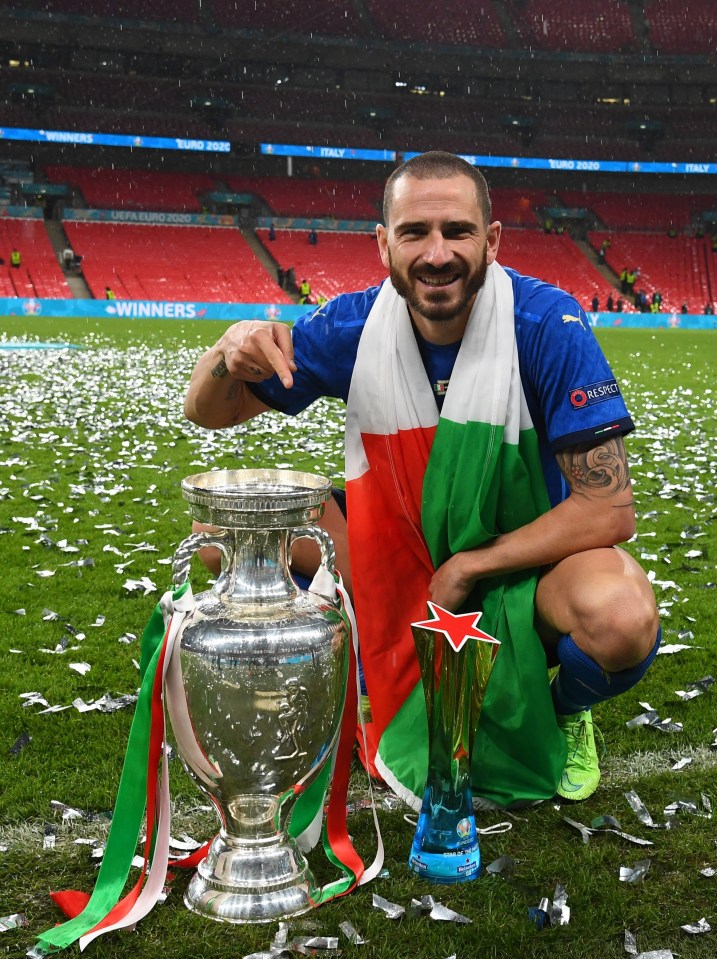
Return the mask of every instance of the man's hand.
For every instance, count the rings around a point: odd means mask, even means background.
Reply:
[[[277,374],[286,389],[293,387],[293,373],[296,369],[290,328],[283,324],[257,321],[242,321],[231,326],[213,347],[201,357],[192,374],[184,406],[185,414],[191,421],[207,428],[218,429],[229,427],[245,421],[268,409],[246,386],[247,383],[259,383]]]
[[[293,384],[292,374],[296,369],[290,329],[285,324],[256,321],[244,321],[235,324],[229,328],[216,344],[215,351],[222,356],[211,369],[211,375],[217,379],[228,375],[244,382],[260,382],[269,378],[276,373],[285,387],[289,389]]]
[[[622,436],[568,448],[557,455],[558,463],[572,490],[569,497],[525,526],[496,536],[478,548],[456,553],[438,568],[429,585],[429,597],[435,603],[454,613],[459,608],[479,579],[526,569],[537,569],[554,564],[576,553],[614,546],[629,539],[634,533],[635,514],[629,471]]]
[[[434,574],[429,585],[429,596],[432,601],[443,608],[453,612],[458,610],[470,593],[477,578],[475,571],[475,555],[473,555],[472,568],[471,572],[466,553],[456,553],[438,568]],[[477,555],[479,549],[471,553]]]

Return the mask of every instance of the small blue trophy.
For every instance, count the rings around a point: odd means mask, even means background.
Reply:
[[[433,883],[449,884],[476,879],[480,872],[481,858],[472,800],[470,777],[472,747],[489,679],[500,642],[476,627],[482,613],[454,614],[428,601],[432,619],[411,624],[419,662],[426,701],[429,742],[428,772],[422,807],[410,853],[409,868]]]

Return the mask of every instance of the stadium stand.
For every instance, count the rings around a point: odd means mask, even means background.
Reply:
[[[212,7],[219,24],[224,27],[243,28],[250,27],[255,30],[268,30],[274,33],[309,34],[318,34],[345,37],[354,37],[362,33],[361,20],[352,3],[328,3],[324,0],[263,0],[259,4],[253,0],[213,0]]]
[[[230,228],[191,227],[94,223],[65,221],[63,225],[73,249],[82,256],[83,275],[94,297],[103,299],[106,285],[111,287],[119,299],[290,303],[291,299],[277,285],[275,277],[270,276],[238,229]]]
[[[293,268],[298,283],[307,278],[312,287],[312,300],[322,293],[328,300],[340,293],[359,290],[382,281],[387,273],[380,260],[374,233],[350,233],[319,231],[317,246],[309,245],[307,231],[287,230],[276,230],[276,240],[268,241],[268,230],[260,229],[256,235],[283,269]]]
[[[588,306],[594,294],[604,303],[619,252],[641,265],[644,281],[665,291],[671,308],[701,308],[715,289],[711,241],[689,239],[713,226],[700,215],[717,209],[717,184],[703,177],[648,178],[639,174],[641,160],[706,162],[715,155],[715,81],[711,57],[717,42],[717,7],[708,0],[647,0],[643,5],[630,0],[478,0],[468,13],[464,0],[386,4],[380,0],[354,0],[344,5],[315,0],[163,0],[149,6],[141,0],[27,0],[6,9],[7,56],[0,65],[0,124],[33,129],[231,140],[231,152],[220,156],[145,152],[126,169],[127,153],[48,144],[22,154],[37,182],[68,183],[74,194],[45,215],[60,217],[62,203],[92,208],[175,213],[226,212],[207,198],[209,191],[251,193],[258,199],[241,217],[263,214],[278,218],[379,219],[382,185],[390,165],[325,162],[321,155],[295,160],[292,177],[284,158],[259,156],[258,143],[406,150],[448,149],[454,152],[514,158],[515,170],[486,168],[496,215],[505,225],[502,258],[525,270],[565,284]],[[181,296],[280,299],[271,271],[226,239],[240,230],[217,230],[233,264],[230,277],[213,272],[226,253],[220,242],[199,271],[186,261],[187,233],[164,231],[162,244],[150,240],[154,227],[136,233],[137,255],[126,249],[127,233],[118,233],[96,262],[91,243],[86,276],[95,295],[102,296],[114,248],[118,255],[112,282],[123,295],[166,298],[168,287]],[[317,292],[335,269],[334,289],[354,288],[383,274],[372,244],[362,235],[321,232],[318,249],[310,249],[304,234],[277,229],[277,241],[265,245],[269,256],[308,274]],[[608,231],[613,242],[605,270],[581,238],[547,236],[538,228],[546,207],[586,207],[585,228]],[[635,164],[634,176],[624,177],[525,170],[518,159],[532,157],[623,160]],[[0,182],[0,204],[39,203],[17,179]],[[234,261],[252,262],[252,275],[235,284]],[[18,273],[13,279],[34,296],[41,280]],[[68,295],[57,272],[57,237],[47,271]],[[68,222],[68,232],[86,230]],[[23,148],[7,144],[20,157]]]
[[[395,5],[387,4],[382,0],[366,0],[366,6],[379,29],[386,39],[394,40],[417,41],[424,43],[464,45],[478,47],[504,47],[507,42],[507,37],[491,0],[482,0],[471,9],[468,17],[465,0],[444,0],[439,6],[432,0],[416,0],[412,3],[410,16],[405,16]]]
[[[598,53],[623,52],[637,49],[629,4],[620,0],[603,0],[599,5],[585,0],[553,0],[548,6],[540,0],[511,0],[510,7],[517,32],[525,47],[541,50]]]
[[[0,296],[64,299],[72,296],[49,240],[44,221],[37,219],[23,219],[0,216],[0,255],[5,262],[0,267]],[[10,255],[15,247],[20,253],[22,258],[20,268],[13,268],[10,264]]]
[[[539,219],[537,211],[551,203],[550,198],[544,191],[504,187],[496,187],[491,190],[492,208],[493,217],[505,225],[527,227],[537,225]]]
[[[80,191],[88,207],[104,209],[124,209],[187,212],[201,212],[200,196],[213,188],[215,182],[210,175],[168,172],[107,169],[98,167],[86,168],[80,167],[48,166],[45,170],[48,180],[53,183],[65,183]]]
[[[194,0],[154,0],[150,6],[140,0],[92,0],[92,16],[116,20],[194,23],[198,23],[201,6]],[[51,9],[53,13],[73,15],[87,15],[87,4],[80,0],[53,0],[43,5],[46,10]],[[34,5],[32,0],[27,5],[31,10]]]
[[[706,302],[717,302],[717,254],[713,254],[709,240],[683,236],[672,237],[644,233],[610,232],[611,244],[606,253],[606,263],[618,275],[623,268],[640,268],[636,289],[644,289],[650,298],[657,289],[663,296],[662,306],[666,311],[679,312],[685,303],[689,312],[702,313]],[[600,230],[589,234],[590,243],[597,248],[608,235]]]
[[[252,193],[261,197],[277,216],[330,217],[341,219],[363,219],[376,220],[380,215],[380,208],[383,192],[383,184],[375,181],[343,181],[331,179],[300,179],[292,177],[241,177],[231,176],[226,178],[230,189],[239,193]]]
[[[671,229],[682,231],[695,225],[701,212],[715,207],[715,196],[695,194],[683,196],[649,193],[622,194],[607,192],[603,193],[560,190],[560,198],[568,206],[580,206],[589,208],[600,220],[607,227],[623,230],[667,231]]]
[[[717,46],[717,5],[711,0],[690,0],[689,6],[681,0],[649,0],[645,5],[645,19],[648,26],[651,43],[656,50],[664,54],[695,55],[700,53],[713,54]]]
[[[597,295],[601,309],[604,309],[608,296],[616,293],[615,289],[588,259],[568,235],[545,234],[539,231],[523,229],[508,229],[503,232],[498,259],[503,266],[511,267],[522,273],[537,277],[549,283],[553,283],[574,296],[586,310],[590,310],[593,296]]]

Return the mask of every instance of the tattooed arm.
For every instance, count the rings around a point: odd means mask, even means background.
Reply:
[[[629,471],[622,437],[614,437],[596,444],[581,445],[560,452],[556,458],[571,488],[571,496],[524,527],[497,537],[483,547],[455,554],[437,570],[431,582],[430,590],[432,601],[449,609],[458,609],[477,579],[528,568],[548,566],[578,552],[613,546],[630,538],[634,534],[635,516]]]
[[[241,423],[268,409],[244,384],[261,382],[277,373],[288,390],[293,384],[292,373],[295,369],[290,329],[283,324],[252,321],[235,323],[200,359],[192,374],[184,406],[185,415],[194,423],[212,429],[219,429]]]

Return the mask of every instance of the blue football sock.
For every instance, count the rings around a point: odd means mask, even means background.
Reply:
[[[660,627],[653,647],[644,661],[631,668],[616,672],[607,672],[577,646],[569,635],[562,636],[558,641],[557,651],[561,666],[551,685],[551,689],[556,714],[563,715],[576,713],[622,693],[636,685],[645,674],[657,653],[661,640],[661,627]]]

